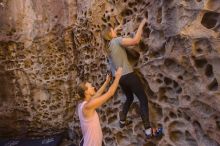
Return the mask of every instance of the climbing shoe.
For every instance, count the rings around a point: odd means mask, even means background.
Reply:
[[[154,137],[158,137],[163,135],[163,128],[149,128],[144,131],[145,133],[146,138],[148,139]]]

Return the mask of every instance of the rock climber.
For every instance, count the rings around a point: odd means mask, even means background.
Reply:
[[[105,40],[110,42],[109,43],[108,49],[107,51],[109,55],[109,62],[111,69],[111,70],[115,70],[115,68],[122,67],[123,69],[122,76],[119,82],[120,85],[122,89],[126,96],[126,100],[124,104],[123,105],[122,111],[120,111],[119,115],[120,119],[119,124],[122,129],[125,125],[131,124],[132,121],[126,120],[127,115],[130,107],[134,99],[133,93],[136,95],[139,101],[140,105],[140,113],[144,126],[144,132],[147,138],[149,138],[153,136],[161,135],[162,133],[162,128],[152,128],[149,121],[148,99],[143,86],[139,78],[134,72],[133,68],[128,59],[126,51],[126,47],[136,45],[140,42],[143,30],[144,27],[147,21],[145,17],[141,22],[136,33],[133,38],[129,37],[118,37],[116,32],[119,27],[117,27],[114,29],[111,27],[106,27],[102,32],[102,36]]]

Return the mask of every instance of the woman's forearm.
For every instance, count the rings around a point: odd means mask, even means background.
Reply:
[[[95,97],[97,97],[101,95],[105,90],[108,84],[108,82],[106,80],[103,84],[98,90],[94,96]]]

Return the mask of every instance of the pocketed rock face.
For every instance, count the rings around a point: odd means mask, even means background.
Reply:
[[[126,128],[120,129],[118,123],[121,106],[125,98],[120,88],[116,94],[108,103],[98,110],[103,130],[105,145],[132,146],[150,146],[154,145],[165,146],[220,146],[220,87],[220,0],[214,0],[132,0],[111,0],[107,1],[101,0],[90,1],[86,0],[76,1],[65,0],[53,1],[30,1],[0,0],[0,49],[0,101],[0,137],[29,136],[39,136],[52,134],[64,131],[70,126],[78,135],[77,143],[81,134],[78,119],[75,109],[79,99],[75,94],[77,85],[82,80],[88,80],[98,87],[102,84],[109,69],[105,47],[107,46],[101,37],[101,30],[107,25],[115,26],[122,22],[123,28],[120,35],[132,36],[143,17],[147,17],[149,23],[144,27],[143,38],[138,47],[129,48],[129,59],[136,69],[146,87],[147,94],[149,97],[150,117],[152,125],[164,127],[164,136],[160,139],[144,140],[142,121],[139,115],[138,101],[135,100],[128,114],[128,118],[132,118],[133,123]]]

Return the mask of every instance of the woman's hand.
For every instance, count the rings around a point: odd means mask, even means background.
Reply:
[[[111,76],[108,74],[107,73],[106,80],[106,81],[104,82],[109,83],[111,79]]]
[[[116,78],[120,79],[122,75],[122,67],[119,67],[115,73],[115,78]]]

